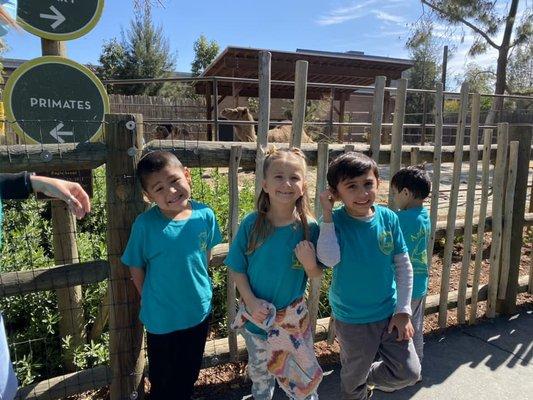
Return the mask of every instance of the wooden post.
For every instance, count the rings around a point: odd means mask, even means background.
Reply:
[[[214,139],[215,141],[219,141],[219,132],[218,111],[218,83],[216,78],[213,78],[213,110],[214,128],[215,132],[214,133]]]
[[[205,83],[206,88],[206,92],[205,96],[206,100],[206,118],[207,120],[211,120],[212,116],[212,112],[211,93],[212,89],[208,82]],[[212,125],[211,123],[207,123],[207,140],[212,142],[213,138]]]
[[[306,101],[307,78],[308,70],[308,61],[299,60],[296,62],[295,75],[294,104],[293,109],[292,130],[290,147],[300,147],[302,139],[302,132],[304,128]]]
[[[487,211],[489,184],[490,154],[491,152],[492,130],[488,129],[484,131],[484,139],[482,165],[481,195],[481,199],[478,222],[476,248],[476,254],[473,277],[472,284],[472,296],[470,310],[469,323],[472,324],[476,323],[479,282],[481,270],[481,263],[483,255],[483,250],[485,227],[485,222]]]
[[[130,278],[129,269],[119,261],[127,243],[132,225],[137,215],[144,210],[141,187],[135,176],[135,168],[141,154],[143,135],[143,120],[141,114],[123,114],[119,115],[105,115],[105,134],[108,156],[106,167],[107,201],[107,243],[110,268],[109,288],[111,305],[109,326],[110,330],[110,360],[112,375],[110,390],[110,400],[119,400],[144,397],[144,389],[143,374],[145,359],[143,348],[143,328],[139,320],[140,298]],[[137,153],[132,157],[128,153],[133,144]],[[127,123],[135,123],[134,130],[127,129]]]
[[[255,199],[257,199],[261,191],[261,187],[263,175],[263,165],[268,143],[268,134],[270,118],[271,62],[271,52],[261,51],[259,55],[259,69],[258,73],[259,81],[259,101],[258,122],[257,143],[255,179]]]
[[[408,80],[404,78],[399,80],[398,87],[396,94],[394,117],[392,131],[390,165],[390,178],[401,168],[401,159],[403,136],[403,131],[407,84]],[[390,208],[393,203],[393,192],[389,189],[389,197],[388,202]]]
[[[493,189],[492,224],[492,239],[490,257],[490,268],[489,283],[487,301],[487,309],[486,313],[487,317],[492,318],[496,316],[496,304],[499,274],[502,232],[503,194],[504,178],[505,178],[508,141],[508,123],[499,123],[498,128],[497,153],[492,185]]]
[[[443,121],[442,113],[443,91],[442,83],[436,83],[435,106],[435,138],[433,160],[432,164],[433,168],[432,187],[430,212],[431,232],[427,253],[428,257],[428,261],[431,265],[435,239],[435,234],[438,215],[439,190],[440,186],[441,160]]]
[[[445,328],[447,321],[447,308],[451,262],[454,243],[454,234],[457,210],[461,168],[462,166],[463,146],[468,103],[468,89],[469,85],[466,82],[462,84],[461,93],[460,109],[456,139],[452,186],[450,196],[450,206],[447,218],[447,227],[441,278],[441,282],[439,308],[439,317],[438,319],[440,328]]]
[[[385,91],[384,91],[386,80],[386,76],[377,76],[375,80],[372,113],[372,121],[370,137],[370,144],[371,156],[377,164],[379,160],[379,152],[381,141],[381,131],[383,116],[384,99]]]
[[[339,105],[339,123],[343,123],[344,122],[345,110],[345,103],[346,101],[345,94],[341,93]],[[345,130],[343,125],[339,125],[338,130],[338,140],[339,144],[344,142],[344,134]]]
[[[329,150],[327,142],[319,142],[317,152],[317,174],[315,200],[314,207],[315,215],[318,219],[322,214],[322,209],[319,197],[322,192],[326,190],[327,184],[326,177],[329,161],[328,163]],[[308,300],[307,299],[312,331],[314,336],[316,328],[316,323],[318,312],[321,284],[321,277],[320,277],[310,279],[310,284]]]
[[[238,228],[239,208],[238,170],[242,152],[242,146],[231,146],[230,155],[230,161],[228,174],[229,186],[229,215],[228,228],[229,244],[233,241],[237,233]],[[238,357],[237,336],[235,331],[229,328],[235,319],[236,313],[236,287],[228,268],[227,277],[227,310],[228,316],[227,320],[228,340],[231,361],[237,361]]]
[[[466,320],[466,294],[468,274],[470,268],[472,251],[471,246],[472,242],[474,206],[476,185],[478,157],[478,133],[480,109],[480,94],[474,93],[472,100],[470,137],[469,143],[470,147],[469,164],[469,170],[467,192],[466,203],[465,222],[463,254],[458,293],[458,322],[463,325]]]
[[[514,209],[514,200],[516,180],[519,142],[515,141],[511,141],[509,148],[509,157],[507,177],[507,182],[505,192],[503,229],[502,240],[501,270],[500,275],[498,293],[498,299],[502,300],[506,298],[506,294],[509,277],[510,265],[510,258],[512,235],[512,217]]]
[[[505,300],[498,302],[498,312],[509,314],[516,312],[516,298],[518,290],[518,280],[521,251],[523,240],[524,215],[525,211],[529,164],[533,129],[531,125],[525,124],[512,124],[509,130],[509,140],[519,141],[517,172],[516,179],[516,185],[512,218],[512,226],[510,256],[510,265],[508,281]]]
[[[331,140],[333,137],[333,131],[334,111],[334,97],[335,93],[334,88],[331,88],[330,93],[330,100],[328,116],[328,136]]]
[[[70,337],[71,346],[63,356],[66,370],[70,372],[77,370],[73,360],[75,348],[84,344],[86,340],[85,329],[85,322],[83,312],[83,299],[82,288],[80,285],[56,290],[60,318],[59,325],[59,333],[61,338]],[[55,264],[63,264],[79,262],[78,251],[76,241],[76,219],[70,212],[67,205],[63,201],[52,200],[51,205],[54,258]],[[67,57],[66,43],[64,42],[41,39],[42,54]]]
[[[410,157],[410,164],[411,166],[418,165],[420,160],[419,161],[420,153],[420,148],[416,146],[415,146],[411,148]]]

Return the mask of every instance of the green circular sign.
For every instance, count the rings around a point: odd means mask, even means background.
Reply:
[[[58,41],[75,39],[84,35],[94,27],[100,18],[103,8],[104,0],[18,0],[17,15],[17,20],[23,28],[32,33],[43,38]]]
[[[16,133],[30,143],[74,143],[97,140],[100,135],[105,114],[109,112],[109,101],[104,86],[94,74],[87,68],[63,57],[53,56],[45,56],[26,62],[14,71],[7,82],[4,92],[7,120],[13,123]]]

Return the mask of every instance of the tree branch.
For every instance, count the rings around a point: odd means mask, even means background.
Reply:
[[[495,43],[488,35],[479,28],[463,18],[457,15],[457,20],[461,22],[483,37],[487,42],[491,46],[500,51],[500,46]],[[421,0],[422,3],[425,4],[438,13],[451,19],[450,15],[430,2],[426,0]]]

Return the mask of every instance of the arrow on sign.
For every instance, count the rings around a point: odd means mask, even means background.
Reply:
[[[42,18],[54,20],[55,22],[52,23],[51,26],[52,29],[55,29],[67,19],[61,14],[62,13],[53,6],[49,6],[50,10],[55,14],[45,14],[41,13],[40,16]]]
[[[49,132],[51,136],[55,139],[60,143],[64,143],[66,141],[60,136],[72,136],[74,132],[70,131],[66,131],[62,132],[60,131],[64,126],[64,124],[60,122],[58,125]]]

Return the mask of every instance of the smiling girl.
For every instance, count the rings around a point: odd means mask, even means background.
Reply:
[[[262,189],[257,201],[257,210],[244,218],[235,239],[232,243],[225,263],[230,269],[244,303],[234,325],[243,326],[242,333],[245,339],[248,352],[248,373],[252,381],[252,393],[255,400],[268,400],[272,398],[276,379],[290,399],[317,399],[316,390],[323,375],[314,355],[308,312],[303,298],[308,277],[319,277],[323,270],[316,264],[315,245],[319,233],[318,226],[311,214],[307,194],[305,157],[300,149],[279,150],[271,149],[265,158],[263,170]]]

